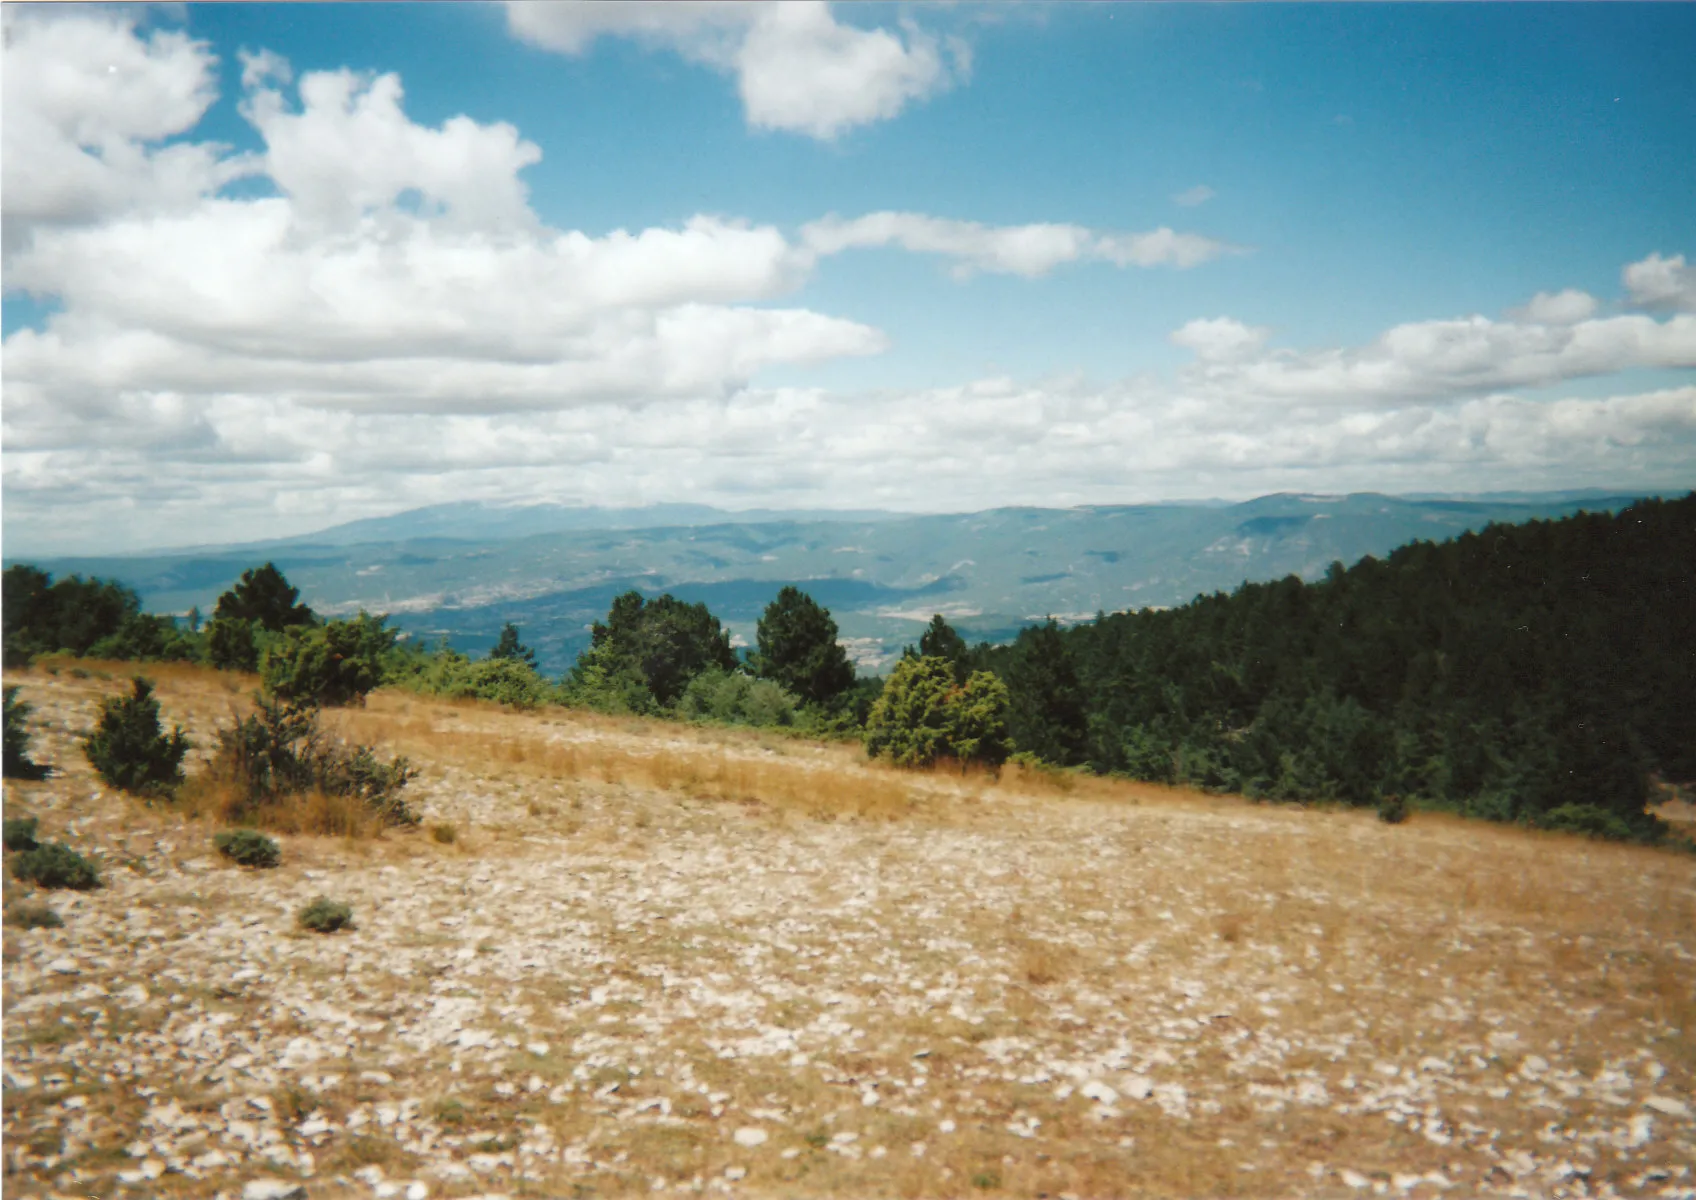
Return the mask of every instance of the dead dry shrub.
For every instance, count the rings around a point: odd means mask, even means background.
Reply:
[[[352,745],[320,730],[316,706],[290,704],[260,696],[256,711],[218,733],[218,745],[208,766],[179,791],[178,805],[190,814],[226,824],[250,824],[278,832],[362,838],[386,826],[418,824],[418,818],[399,793],[417,773],[403,756],[384,764],[367,745]]]

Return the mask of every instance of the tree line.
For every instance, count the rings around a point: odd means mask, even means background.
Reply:
[[[1285,800],[1326,801],[1398,811],[1408,803],[1613,837],[1654,839],[1662,829],[1644,807],[1654,782],[1696,779],[1696,493],[1674,501],[1646,500],[1620,512],[1490,527],[1440,544],[1417,542],[1307,583],[1294,576],[1199,598],[1180,608],[1108,614],[1066,629],[1052,621],[1026,628],[1009,645],[969,644],[938,615],[883,679],[856,676],[829,612],[799,588],[784,587],[758,620],[755,648],[741,655],[707,606],[633,591],[617,597],[574,667],[557,682],[542,677],[512,624],[484,660],[400,639],[381,616],[320,621],[271,563],[245,573],[204,625],[141,613],[133,592],[109,581],[51,578],[27,565],[5,571],[5,656],[9,665],[48,651],[118,658],[181,658],[259,672],[271,695],[320,703],[353,703],[378,684],[528,707],[554,702],[604,711],[767,726],[862,738],[869,752],[908,766],[950,760],[998,765],[1009,759]]]
[[[1196,599],[1179,609],[1110,614],[1067,630],[1048,624],[1025,629],[1011,645],[950,651],[958,669],[991,670],[1008,685],[1013,744],[1052,763],[1268,798],[1370,805],[1407,800],[1487,818],[1629,838],[1655,838],[1662,830],[1645,808],[1654,783],[1696,780],[1696,493],[1674,501],[1646,500],[1619,512],[1493,526],[1440,544],[1419,541],[1345,569],[1339,562],[1314,584],[1291,577]]]

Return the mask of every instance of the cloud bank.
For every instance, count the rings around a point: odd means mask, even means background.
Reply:
[[[1662,385],[1534,400],[1514,394],[1634,371],[1696,367],[1696,308],[1685,258],[1654,253],[1623,267],[1617,302],[1571,290],[1537,294],[1500,319],[1475,315],[1401,324],[1358,346],[1284,348],[1273,329],[1223,314],[1175,314],[1170,339],[1190,356],[1174,374],[1101,381],[1066,376],[850,393],[763,384],[762,372],[882,352],[889,337],[875,325],[811,309],[797,299],[830,257],[872,247],[938,257],[958,276],[1040,277],[1075,264],[1184,270],[1241,252],[1223,241],[1168,229],[1118,233],[1058,222],[1001,227],[913,212],[824,217],[793,230],[718,215],[599,236],[548,227],[531,208],[523,173],[543,152],[511,125],[455,117],[431,127],[409,118],[399,77],[346,71],[294,72],[264,50],[243,56],[240,108],[264,147],[250,155],[192,137],[215,95],[216,61],[207,47],[171,30],[143,31],[121,12],[6,12],[4,166],[7,289],[55,300],[59,312],[5,339],[4,473],[8,554],[243,540],[454,498],[550,498],[607,504],[673,499],[739,504],[959,509],[1010,503],[1071,504],[1299,489],[1472,487],[1483,471],[1497,487],[1668,484],[1696,462],[1696,387]],[[691,6],[695,42],[741,54],[769,9]],[[584,14],[571,49],[608,34],[675,38],[675,22],[636,4]]]

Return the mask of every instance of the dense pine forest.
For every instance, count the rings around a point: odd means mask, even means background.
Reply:
[[[784,588],[760,620],[758,648],[739,655],[706,606],[631,593],[618,599],[575,668],[557,683],[543,678],[512,626],[486,660],[399,640],[380,617],[322,622],[270,563],[243,575],[206,623],[143,614],[133,593],[114,582],[50,578],[27,565],[5,571],[5,661],[12,666],[55,652],[111,658],[193,660],[259,672],[269,693],[291,702],[352,703],[379,684],[529,707],[544,703],[864,737],[869,751],[912,766],[944,760],[1023,761],[1242,793],[1256,798],[1375,805],[1393,815],[1409,804],[1618,838],[1657,839],[1665,830],[1644,805],[1660,785],[1696,781],[1696,492],[1677,501],[1646,500],[1620,512],[1490,527],[1438,545],[1421,541],[1307,583],[1293,577],[1199,598],[1178,609],[1107,614],[1068,629],[1051,622],[1026,628],[1012,644],[969,646],[939,615],[886,679],[855,679],[828,612],[797,587]]]
[[[1651,779],[1696,780],[1696,493],[1674,501],[1646,500],[1618,513],[1492,527],[1440,544],[1414,543],[1307,584],[1293,577],[1199,598],[1177,610],[1111,614],[1072,629],[1028,628],[1012,646],[977,649],[970,658],[1008,681],[1013,742],[1053,762],[1280,799],[1329,799],[1369,805],[1393,795],[1493,819],[1527,821],[1623,836],[1652,834],[1655,821],[1643,813]]]

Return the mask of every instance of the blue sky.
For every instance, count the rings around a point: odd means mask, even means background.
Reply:
[[[5,110],[6,296],[5,525],[8,553],[263,537],[450,498],[963,509],[1013,502],[1060,505],[1302,490],[1472,491],[1567,486],[1687,487],[1696,475],[1696,77],[1696,7],[1685,5],[570,5],[558,4],[9,9]]]

